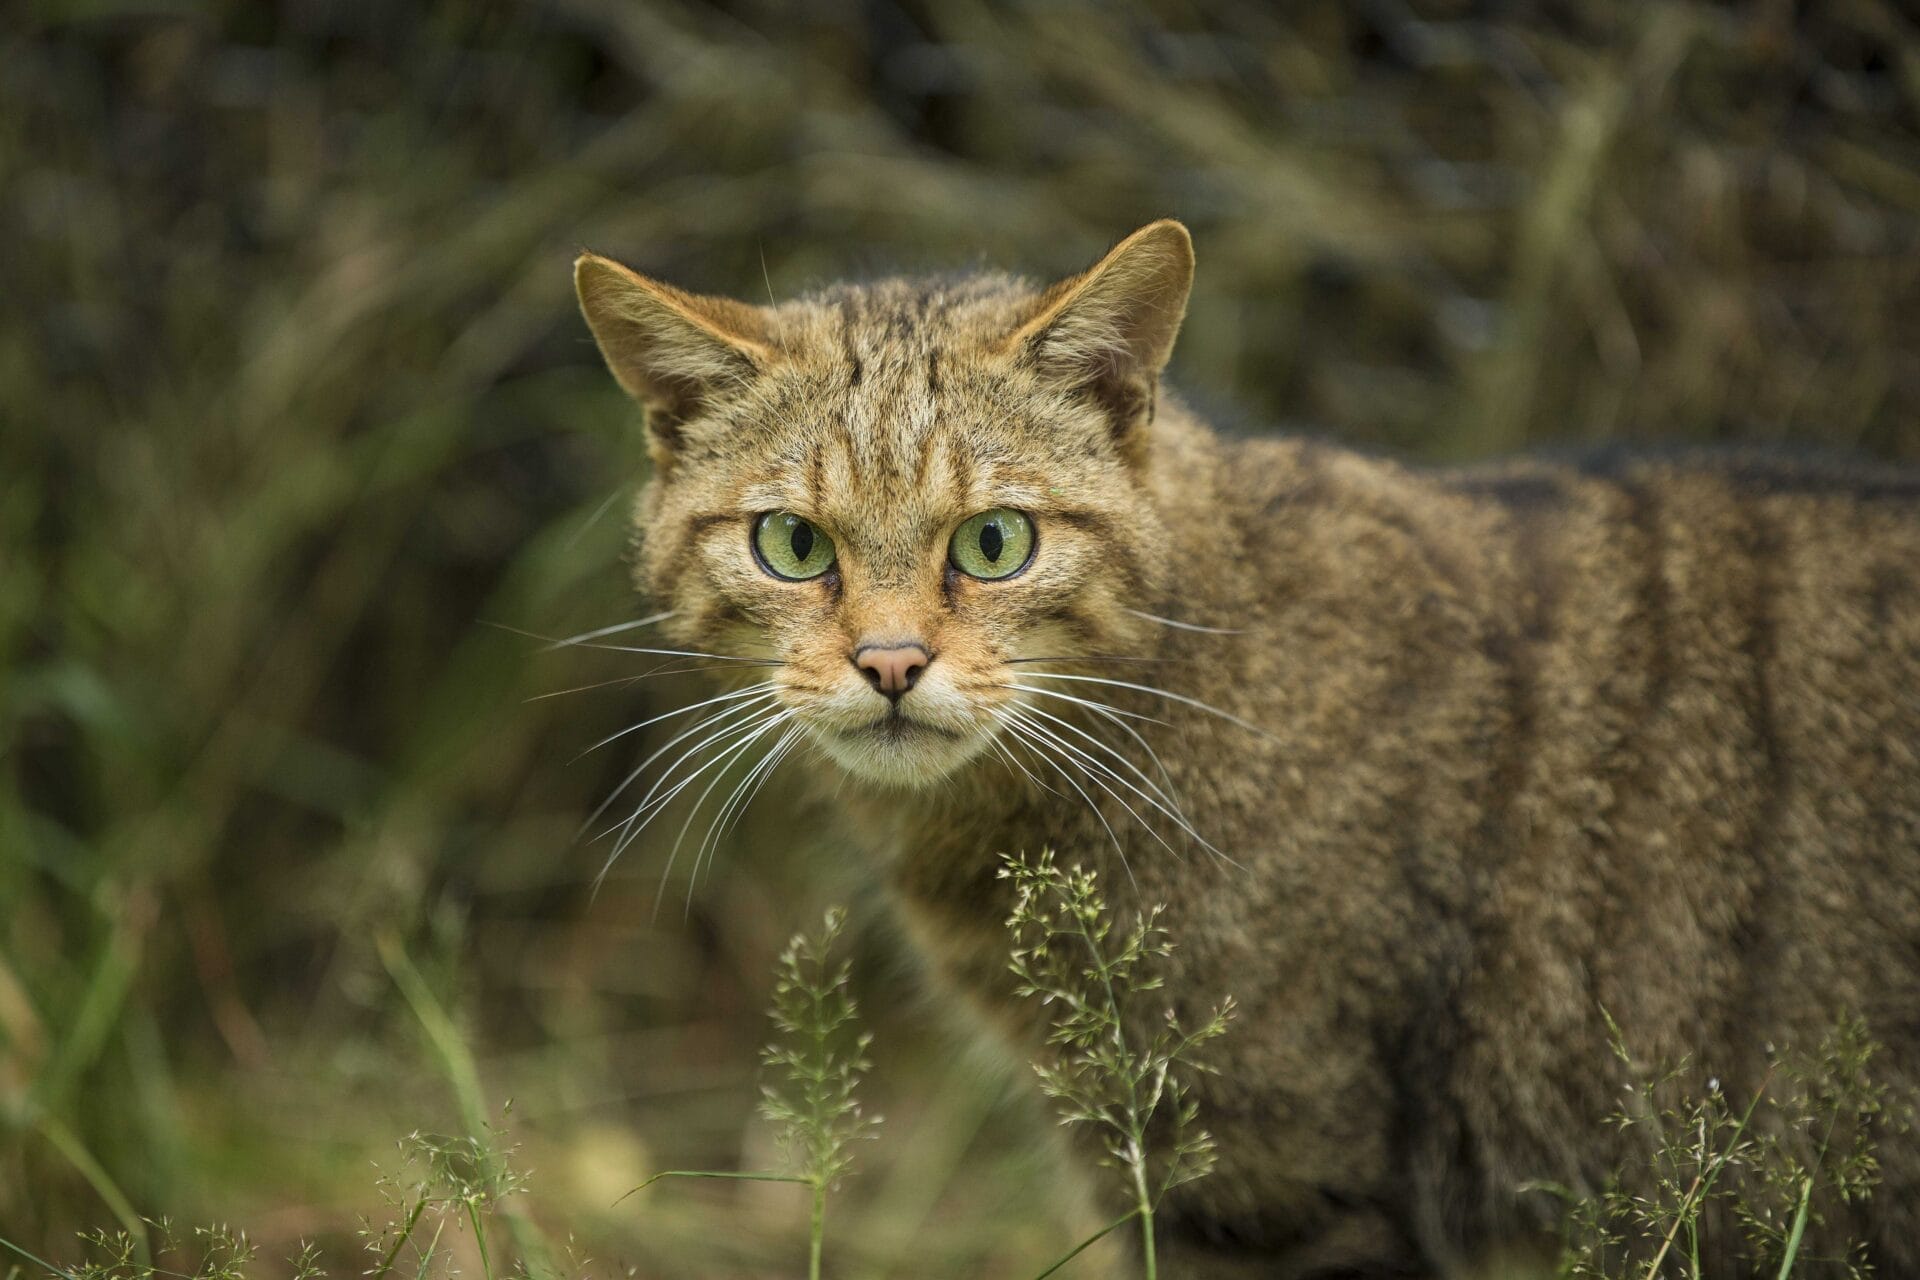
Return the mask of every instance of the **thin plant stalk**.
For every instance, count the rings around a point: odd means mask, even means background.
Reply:
[[[1136,1216],[1139,1218],[1145,1280],[1157,1280],[1157,1263],[1155,1245],[1154,1216],[1152,1197],[1148,1194],[1144,1157],[1134,1163],[1132,1172],[1137,1198]]]
[[[370,1273],[370,1280],[383,1280],[392,1271],[400,1251],[411,1236],[427,1206],[428,1201],[422,1197],[412,1208],[397,1238],[382,1258],[376,1269]]]
[[[1045,1280],[1058,1272],[1082,1253],[1113,1232],[1134,1220],[1138,1213],[1137,1207],[1117,1218],[1086,1238],[1036,1276],[1034,1280]]]
[[[820,1280],[826,1205],[827,1185],[824,1181],[816,1180],[812,1184],[812,1205],[811,1209],[808,1280]]]
[[[1810,1175],[1802,1180],[1800,1196],[1780,1268],[1777,1274],[1777,1280],[1786,1280],[1790,1277],[1799,1252],[1809,1216],[1815,1179]]]

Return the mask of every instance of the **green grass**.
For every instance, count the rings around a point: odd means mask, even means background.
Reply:
[[[1621,1165],[1597,1191],[1583,1193],[1543,1183],[1515,1189],[1555,1194],[1565,1200],[1566,1246],[1555,1274],[1565,1280],[1705,1280],[1708,1257],[1741,1257],[1756,1275],[1869,1274],[1864,1242],[1830,1238],[1828,1254],[1808,1247],[1832,1208],[1869,1200],[1878,1184],[1877,1143],[1911,1134],[1913,1104],[1893,1098],[1870,1070],[1877,1049],[1861,1021],[1844,1017],[1816,1051],[1779,1054],[1751,1098],[1737,1104],[1710,1078],[1703,1094],[1687,1094],[1690,1063],[1651,1073],[1636,1062],[1615,1026],[1614,1051],[1633,1083],[1613,1126],[1645,1133],[1644,1158]],[[1010,963],[1020,994],[1052,1010],[1045,1045],[1032,1065],[1066,1125],[1090,1132],[1128,1210],[1037,1271],[1008,1271],[1010,1279],[1090,1272],[1082,1255],[1122,1227],[1138,1229],[1138,1266],[1144,1280],[1158,1276],[1154,1215],[1167,1192],[1211,1174],[1216,1152],[1191,1087],[1208,1043],[1227,1033],[1234,1007],[1228,995],[1201,1026],[1186,1031],[1165,1007],[1160,963],[1174,952],[1156,905],[1130,914],[1110,909],[1093,872],[1059,865],[1051,851],[1004,861],[1015,904],[1008,919]],[[461,1034],[403,951],[386,941],[381,954],[440,1063],[470,1127],[456,1138],[414,1131],[399,1143],[401,1163],[376,1181],[385,1214],[361,1226],[370,1279],[455,1277],[471,1258],[482,1280],[559,1280],[591,1272],[591,1263],[556,1252],[522,1204],[529,1184],[503,1129],[488,1121],[474,1065]],[[857,1151],[881,1126],[861,1103],[873,1036],[859,1028],[850,961],[836,954],[847,914],[830,907],[818,932],[794,934],[776,963],[760,1115],[773,1127],[784,1170],[661,1170],[643,1179],[615,1204],[668,1181],[803,1187],[809,1206],[804,1244],[808,1280],[845,1272],[824,1266],[828,1201],[854,1171]],[[81,1232],[81,1261],[64,1268],[7,1239],[0,1243],[49,1280],[245,1280],[257,1273],[258,1249],[245,1232],[226,1225],[196,1228],[184,1243],[170,1222],[135,1219],[128,1230]],[[325,1276],[322,1251],[305,1241],[286,1262],[296,1280]],[[677,1203],[640,1201],[633,1212],[641,1220],[682,1211]],[[710,1275],[711,1258],[682,1264]]]

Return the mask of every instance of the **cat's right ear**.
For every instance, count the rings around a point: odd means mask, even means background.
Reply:
[[[1088,391],[1107,409],[1115,436],[1129,452],[1141,446],[1139,425],[1152,419],[1158,380],[1169,358],[1186,309],[1195,266],[1191,238],[1182,223],[1166,218],[1133,232],[1084,274],[1059,282],[1039,296],[1034,314],[1006,341],[1007,350],[1024,350],[1047,375]]]
[[[666,463],[681,442],[681,426],[712,398],[743,385],[775,357],[763,313],[755,307],[727,299],[690,294],[644,276],[612,260],[589,253],[580,255],[575,264],[575,285],[582,311],[610,371],[623,389],[646,407],[655,463]]]

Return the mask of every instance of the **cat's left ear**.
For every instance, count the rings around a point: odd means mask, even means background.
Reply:
[[[582,254],[575,264],[575,283],[582,311],[611,372],[625,391],[646,406],[655,464],[666,465],[682,441],[682,428],[715,398],[743,385],[775,358],[764,315],[758,308],[732,300],[692,294],[651,279],[599,255]]]
[[[1181,222],[1165,218],[1130,234],[1087,272],[1057,283],[1041,297],[1035,314],[1011,337],[1009,350],[1025,350],[1047,375],[1092,392],[1111,415],[1115,434],[1123,439],[1152,417],[1157,381],[1168,360],[1185,313],[1194,270],[1192,239]]]

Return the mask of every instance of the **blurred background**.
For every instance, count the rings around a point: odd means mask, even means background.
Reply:
[[[848,1276],[1029,1275],[1090,1221],[1034,1139],[1044,1117],[1016,1075],[957,1048],[872,899],[868,882],[774,784],[705,879],[661,878],[665,840],[643,840],[593,893],[605,846],[575,840],[581,821],[641,755],[635,742],[574,759],[603,735],[691,696],[672,679],[549,695],[633,674],[623,655],[544,651],[537,640],[638,617],[623,571],[628,499],[645,468],[637,415],[602,371],[570,294],[570,257],[586,246],[688,287],[763,299],[846,276],[996,264],[1043,276],[1076,270],[1140,222],[1176,214],[1195,231],[1200,273],[1172,381],[1236,430],[1302,430],[1433,460],[1608,438],[1805,442],[1920,460],[1920,18],[1892,0],[1728,4],[1431,0],[1135,7],[1070,0],[729,0],[337,0],[22,0],[0,27],[0,1235],[57,1261],[79,1256],[75,1231],[164,1215],[248,1229],[270,1276],[309,1238],[340,1275],[365,1269],[359,1214],[383,1221],[376,1179],[408,1132],[502,1124],[529,1179],[520,1221],[596,1274],[791,1276],[806,1209],[795,1188],[672,1185],[613,1202],[658,1167],[763,1167],[775,1158],[753,1105],[773,954],[829,900],[855,903],[859,989],[876,1032],[874,1106],[888,1122],[837,1206],[828,1259]]]

